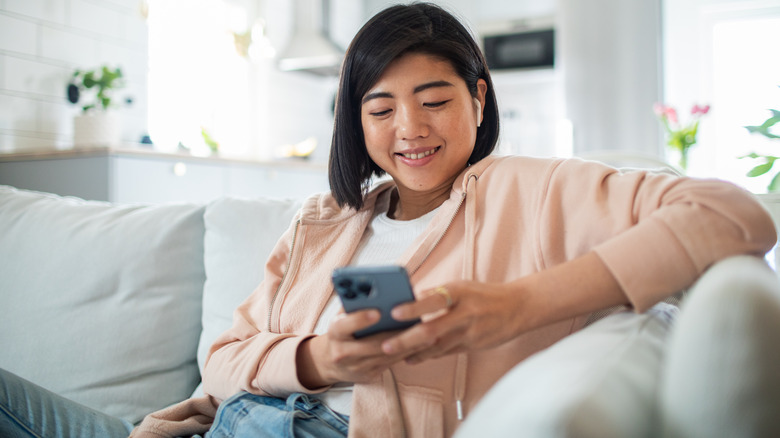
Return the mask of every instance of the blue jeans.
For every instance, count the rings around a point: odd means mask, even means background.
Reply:
[[[349,418],[333,411],[318,400],[301,393],[294,393],[285,400],[279,398],[267,397],[241,392],[224,401],[219,408],[210,431],[206,434],[206,438],[249,437],[303,437],[318,438],[347,437]]]
[[[6,438],[29,437],[121,437],[126,438],[134,426],[126,421],[97,411],[55,394],[0,368],[0,437]]]

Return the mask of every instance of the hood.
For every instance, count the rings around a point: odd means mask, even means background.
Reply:
[[[329,0],[294,0],[294,17],[293,30],[288,44],[279,57],[278,68],[283,71],[302,71],[320,75],[330,75],[335,76],[339,74],[344,52],[329,37],[329,19],[330,15]]]

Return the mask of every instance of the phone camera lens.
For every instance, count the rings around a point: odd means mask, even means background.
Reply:
[[[337,285],[339,288],[346,289],[350,288],[352,286],[352,282],[349,278],[343,278],[338,281]]]
[[[348,290],[348,291],[344,293],[344,297],[348,299],[354,299],[358,296],[357,295],[354,290]]]
[[[364,295],[368,295],[370,293],[371,289],[371,284],[367,282],[359,282],[357,286],[358,292]]]

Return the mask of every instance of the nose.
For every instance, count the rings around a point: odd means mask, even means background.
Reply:
[[[424,110],[413,105],[405,105],[397,108],[395,120],[396,135],[398,139],[406,140],[426,137],[429,133],[429,126],[425,116]]]

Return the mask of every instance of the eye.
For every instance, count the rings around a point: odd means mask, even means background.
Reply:
[[[428,108],[438,108],[443,106],[451,100],[452,99],[448,99],[448,100],[433,102],[425,103],[422,105]]]
[[[391,111],[390,109],[386,109],[388,110],[384,110],[369,112],[370,115],[376,117],[380,117],[388,115]]]

